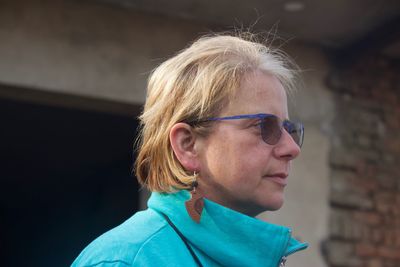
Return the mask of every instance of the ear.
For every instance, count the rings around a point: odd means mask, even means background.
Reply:
[[[175,155],[180,163],[185,169],[189,171],[193,171],[198,170],[199,164],[197,154],[195,147],[196,140],[196,136],[191,127],[191,126],[185,123],[177,123],[171,128],[169,137],[171,145]]]

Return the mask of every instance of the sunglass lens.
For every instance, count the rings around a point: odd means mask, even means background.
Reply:
[[[263,140],[268,144],[273,145],[277,144],[281,136],[281,128],[279,118],[275,116],[268,116],[263,119],[261,125],[261,132]]]
[[[288,132],[299,147],[301,147],[303,142],[304,136],[304,128],[302,124],[302,123],[286,121],[284,123],[284,127],[287,132]]]

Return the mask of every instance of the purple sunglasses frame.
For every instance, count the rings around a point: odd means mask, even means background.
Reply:
[[[260,125],[261,135],[264,142],[270,145],[274,145],[278,143],[281,137],[283,127],[286,130],[295,142],[301,148],[304,140],[304,125],[300,122],[293,122],[289,120],[282,120],[278,117],[276,115],[270,114],[258,113],[260,114],[250,114],[231,116],[223,117],[219,117],[209,118],[198,121],[198,122],[213,121],[235,120],[244,119],[258,119],[263,120],[266,118],[272,117],[277,119],[280,125],[280,134],[276,141],[277,142],[273,142],[267,141],[269,136],[266,136],[265,128],[262,121],[259,125]],[[292,136],[297,133],[298,141]]]

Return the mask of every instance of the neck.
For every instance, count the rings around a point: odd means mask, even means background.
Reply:
[[[243,201],[238,201],[236,196],[231,193],[218,184],[213,184],[211,185],[204,183],[200,178],[198,184],[196,191],[204,197],[212,201],[228,208],[236,211],[251,217],[255,217],[259,214],[266,210],[261,207],[252,206],[247,203]]]

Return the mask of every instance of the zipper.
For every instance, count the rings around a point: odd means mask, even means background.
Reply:
[[[284,256],[281,258],[280,264],[279,262],[279,267],[285,267],[286,266],[286,262],[287,258],[288,257]]]
[[[280,259],[279,266],[277,267],[285,267],[286,265],[287,257],[292,254],[296,252],[306,248],[309,245],[307,245],[303,243],[304,244],[302,244],[294,249],[290,251],[288,251],[288,253]]]
[[[278,267],[285,267],[286,265],[287,257],[292,254],[296,252],[304,249],[308,247],[308,244],[306,243],[300,243],[300,242],[287,251],[290,242],[292,230],[289,227],[288,229],[288,235],[286,241],[285,254],[283,254],[279,262],[279,263]]]
[[[306,243],[301,243],[296,246],[292,248],[284,254],[280,260],[278,267],[286,267],[287,257],[295,253],[308,247],[308,244]],[[288,245],[289,247],[289,243],[288,242],[286,248],[286,250]],[[291,232],[291,230],[288,231]],[[290,240],[290,237],[289,238]]]

